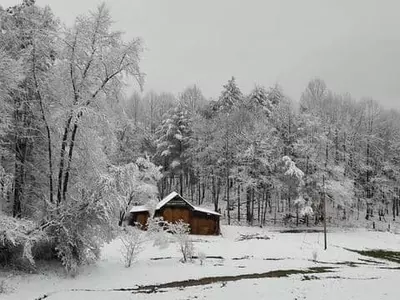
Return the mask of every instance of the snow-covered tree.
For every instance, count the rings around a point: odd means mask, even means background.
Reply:
[[[66,81],[60,88],[59,92],[64,102],[60,108],[59,125],[61,134],[59,144],[59,159],[57,177],[57,202],[59,203],[66,200],[71,176],[71,170],[74,166],[74,155],[75,145],[82,141],[78,129],[82,128],[83,133],[85,129],[85,121],[97,117],[102,108],[107,108],[118,95],[124,84],[123,79],[124,75],[132,76],[141,86],[143,82],[143,75],[140,70],[139,65],[142,48],[140,39],[134,39],[128,42],[124,42],[122,33],[111,30],[112,20],[108,8],[103,4],[98,7],[96,11],[88,15],[77,18],[74,26],[66,31],[64,41],[64,47],[59,65],[60,74]]]
[[[186,106],[189,111],[192,116],[206,105],[206,100],[200,89],[200,88],[195,85],[185,88],[184,91],[180,94],[179,99],[179,101]]]
[[[285,184],[286,188],[285,194],[288,201],[288,210],[290,215],[292,201],[297,198],[300,194],[300,188],[302,187],[304,174],[302,170],[299,169],[289,156],[284,156],[282,159],[282,167],[283,175],[282,179]]]
[[[137,256],[143,249],[144,244],[147,239],[146,236],[146,232],[140,229],[135,227],[127,226],[122,233],[119,238],[122,244],[120,249],[123,261],[126,268],[130,267]]]
[[[223,89],[214,109],[218,111],[228,112],[235,108],[235,107],[239,107],[243,104],[244,100],[243,95],[241,91],[237,85],[236,80],[233,76],[228,82],[228,83],[223,86]]]
[[[9,104],[12,104],[12,112],[13,126],[9,130],[7,136],[10,151],[15,152],[14,171],[13,212],[14,216],[21,216],[24,208],[25,214],[29,214],[29,206],[35,206],[41,197],[39,196],[46,185],[52,187],[50,130],[46,116],[47,103],[45,83],[50,75],[50,71],[54,63],[57,46],[57,36],[58,25],[49,8],[41,8],[34,5],[34,1],[25,1],[21,4],[10,8],[8,12],[0,11],[1,26],[0,45],[7,45],[1,49],[11,58],[23,67],[19,73],[22,77],[17,86],[8,85],[8,89],[12,89],[12,96],[9,100]],[[15,76],[15,68],[11,68],[10,76]],[[48,166],[48,170],[43,170],[43,164]],[[47,185],[44,181],[47,176]]]
[[[120,211],[119,221],[119,225],[122,225],[128,210],[132,205],[148,205],[150,210],[154,206],[153,202],[156,202],[158,192],[157,187],[157,183],[161,178],[160,167],[155,166],[148,158],[138,158],[136,162],[120,166],[109,166],[109,174],[113,177],[113,181],[115,185],[115,193],[119,200],[123,205]]]
[[[186,263],[192,261],[192,258],[194,254],[194,247],[193,242],[189,234],[190,234],[190,225],[180,220],[179,222],[173,223],[168,224],[168,230],[172,233],[175,240],[182,255],[182,262]]]
[[[191,116],[187,108],[183,103],[179,103],[175,108],[169,111],[156,133],[157,137],[157,142],[156,161],[163,166],[163,171],[165,180],[163,182],[164,186],[161,190],[168,192],[175,187],[166,188],[166,181],[169,178],[174,180],[176,176],[179,180],[179,189],[181,194],[183,194],[184,184],[184,177],[187,175],[191,168],[191,162],[188,150],[192,136]]]
[[[250,108],[259,109],[261,108],[265,113],[268,117],[272,114],[273,106],[272,102],[268,96],[269,96],[268,92],[266,90],[263,86],[256,85],[250,93],[248,97],[248,104]]]

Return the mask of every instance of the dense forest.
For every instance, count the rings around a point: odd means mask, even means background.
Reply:
[[[400,112],[384,108],[374,99],[353,99],[350,94],[336,94],[319,77],[309,81],[300,99],[288,99],[282,86],[272,83],[261,83],[249,91],[241,91],[234,77],[229,78],[219,94],[208,100],[197,85],[187,86],[177,95],[167,92],[143,91],[146,76],[139,66],[144,45],[141,39],[126,40],[121,32],[113,31],[111,17],[106,6],[102,5],[92,12],[78,17],[72,27],[63,26],[49,7],[38,7],[33,0],[26,0],[20,5],[0,10],[0,240],[23,246],[25,253],[44,235],[53,238],[59,258],[70,268],[98,255],[101,243],[112,238],[112,227],[120,225],[131,205],[151,203],[175,190],[194,203],[211,207],[222,214],[224,222],[257,225],[271,224],[318,225],[323,218],[323,198],[328,204],[328,223],[337,225],[375,220],[394,221],[399,217],[400,133]],[[125,96],[126,84],[135,84],[136,92],[129,96]],[[29,258],[35,254],[24,254]]]

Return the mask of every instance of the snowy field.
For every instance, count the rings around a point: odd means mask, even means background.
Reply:
[[[323,251],[323,233],[282,233],[265,229],[229,226],[223,226],[223,237],[193,236],[197,253],[204,252],[208,257],[202,266],[198,259],[186,264],[180,263],[180,255],[175,244],[161,250],[148,244],[131,268],[125,268],[121,262],[120,245],[118,239],[103,249],[102,258],[96,265],[85,267],[76,278],[67,277],[60,271],[52,270],[42,274],[11,274],[0,273],[0,282],[4,282],[5,293],[0,294],[1,300],[22,299],[78,300],[83,299],[225,299],[299,299],[398,299],[398,285],[400,281],[400,264],[366,256],[348,250],[382,249],[400,251],[400,235],[362,230],[330,232],[328,236],[328,251]]]

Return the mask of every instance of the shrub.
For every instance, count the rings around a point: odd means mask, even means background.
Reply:
[[[130,267],[133,261],[137,256],[143,249],[143,245],[146,240],[145,232],[136,227],[126,226],[123,232],[120,236],[120,239],[122,243],[121,249],[120,249],[125,267]]]
[[[193,242],[189,235],[190,231],[190,225],[186,223],[181,220],[177,221],[179,222],[169,224],[169,231],[173,234],[174,238],[177,242],[179,247],[179,249],[182,255],[182,262],[187,263],[185,262],[191,261],[194,254],[194,247]]]
[[[169,225],[169,223],[165,221],[164,221],[162,217],[158,217],[160,218],[149,218],[147,224],[147,231],[150,240],[151,238],[154,242],[153,246],[159,247],[160,249],[164,249],[168,247],[169,245],[169,237],[167,233]]]
[[[92,263],[100,257],[100,250],[104,243],[110,241],[114,236],[112,230],[112,223],[113,219],[108,215],[107,210],[99,203],[88,201],[87,206],[85,202],[78,205],[69,203],[70,207],[62,212],[59,218],[53,220],[53,224],[48,229],[49,235],[55,240],[55,250],[65,269],[71,275],[75,275],[78,271],[79,266],[86,264]],[[83,204],[87,207],[82,209]]]
[[[28,262],[28,267],[34,267],[35,263],[32,248],[39,242],[47,238],[46,234],[40,230],[35,230],[38,226],[33,222],[21,219],[16,219],[5,215],[0,212],[0,264],[4,265],[13,264],[26,265]],[[24,263],[19,264],[23,259]]]
[[[312,259],[315,263],[317,261],[318,257],[318,251],[317,250],[313,250],[312,255]]]
[[[200,265],[204,265],[202,264],[204,263],[206,258],[206,254],[204,252],[200,252],[199,251],[198,256],[200,263]]]
[[[8,291],[8,287],[6,283],[6,280],[4,279],[2,280],[0,280],[0,294],[6,294]]]

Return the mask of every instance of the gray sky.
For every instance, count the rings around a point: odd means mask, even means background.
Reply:
[[[381,102],[384,106],[400,108],[400,1],[394,0],[216,0],[108,0],[108,5],[116,22],[115,28],[125,31],[129,37],[142,36],[147,49],[141,67],[147,75],[145,89],[178,93],[186,86],[196,83],[207,97],[217,97],[226,81],[234,74],[243,93],[248,93],[255,83],[270,86],[278,82],[284,89],[285,93],[297,101],[308,82],[312,77],[321,77],[334,92],[349,92],[356,98],[369,96]],[[39,5],[49,4],[57,16],[67,23],[72,23],[75,16],[94,8],[101,1],[95,0],[36,0]],[[5,8],[22,0],[0,0]]]

